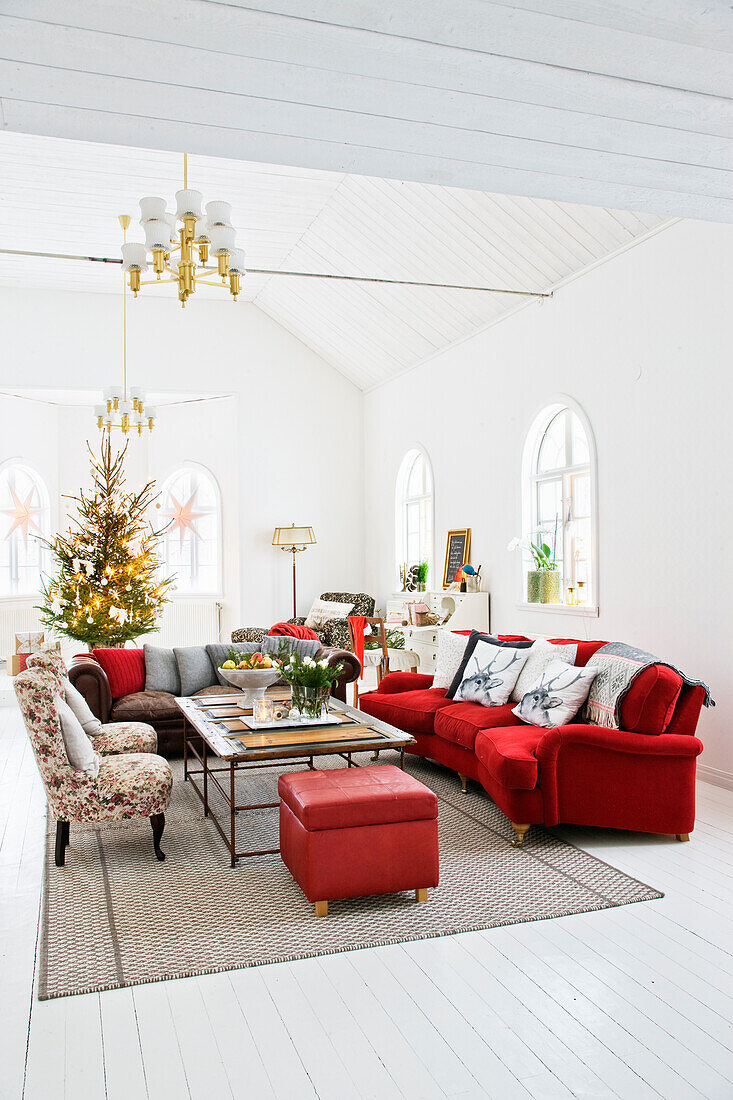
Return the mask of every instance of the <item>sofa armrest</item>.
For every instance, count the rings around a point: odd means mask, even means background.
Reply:
[[[350,648],[350,638],[349,623],[347,618],[336,618],[328,620],[324,627],[324,632],[327,645],[336,648],[347,650]]]
[[[578,723],[547,730],[535,749],[539,770],[539,785],[543,799],[543,819],[545,824],[574,823],[649,832],[688,834],[694,826],[695,776],[696,758],[704,747],[695,736],[674,734],[648,735]]]
[[[103,723],[108,723],[112,702],[111,691],[107,675],[94,658],[89,655],[79,655],[73,658],[68,670],[69,680],[83,696],[95,716]]]
[[[324,646],[316,654],[316,659],[328,658],[330,666],[340,664],[344,666],[342,674],[338,681],[333,685],[331,695],[346,703],[346,689],[347,685],[357,680],[361,672],[361,664],[353,652]]]
[[[379,693],[397,693],[415,690],[427,689],[432,687],[434,678],[432,675],[399,671],[387,673],[376,690]]]

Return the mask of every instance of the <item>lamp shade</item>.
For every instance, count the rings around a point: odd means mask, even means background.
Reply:
[[[210,241],[209,233],[206,227],[206,223],[204,219],[198,219],[195,225],[194,234],[194,239],[195,243],[204,243]]]
[[[166,199],[158,197],[146,197],[141,199],[139,203],[141,212],[140,223],[144,225],[147,221],[154,220],[164,220],[166,216]]]
[[[231,223],[231,204],[224,201],[211,201],[206,204],[206,216],[209,226],[216,225],[224,225],[229,226]]]
[[[158,249],[163,249],[168,253],[170,250],[170,225],[166,220],[160,219],[152,219],[144,223],[146,242],[146,246],[149,250]]]
[[[219,225],[209,226],[209,232],[211,244],[211,251],[213,255],[230,254],[235,250],[235,238],[236,236],[234,228]]]
[[[184,189],[176,192],[177,208],[177,218],[182,219],[185,217],[191,217],[200,218],[202,210],[202,203],[203,197],[201,192],[193,189]]]
[[[147,271],[147,251],[145,245],[141,243],[130,242],[122,245],[123,271],[136,270]]]
[[[229,273],[242,275],[246,274],[246,268],[245,264],[246,260],[244,249],[239,248],[235,248],[231,254],[229,264]]]
[[[298,527],[292,525],[288,527],[279,527],[275,528],[271,545],[281,547],[301,546],[316,545],[316,540],[313,529],[311,526],[302,526]]]

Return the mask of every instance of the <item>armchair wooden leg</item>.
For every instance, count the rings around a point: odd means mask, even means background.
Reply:
[[[316,917],[323,917],[328,915],[328,901],[315,901],[315,913]]]
[[[69,843],[70,825],[68,821],[57,821],[55,848],[55,862],[57,866],[62,867],[65,865],[65,850]]]
[[[162,861],[166,858],[160,847],[160,841],[162,837],[165,825],[165,814],[160,814],[152,815],[150,819],[153,835],[153,841],[155,854],[158,860]]]
[[[519,847],[523,845],[525,837],[530,828],[530,824],[522,824],[511,822],[512,827],[516,836],[512,841],[512,846]]]
[[[682,842],[689,842],[690,838],[689,832],[682,834],[676,834],[677,841]]]

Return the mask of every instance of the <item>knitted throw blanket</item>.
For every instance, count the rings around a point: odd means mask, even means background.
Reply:
[[[622,703],[636,677],[645,669],[655,664],[663,665],[678,673],[686,686],[702,686],[705,691],[705,706],[715,706],[708,687],[703,681],[690,679],[674,665],[660,660],[653,655],[621,642],[611,642],[602,647],[587,661],[588,667],[597,666],[599,671],[593,682],[584,711],[584,719],[587,723],[616,729],[620,728],[620,711]]]

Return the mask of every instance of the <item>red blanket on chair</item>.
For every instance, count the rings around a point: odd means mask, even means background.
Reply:
[[[319,640],[317,634],[311,629],[301,625],[284,622],[273,624],[269,632],[269,636],[290,636],[299,639]]]

